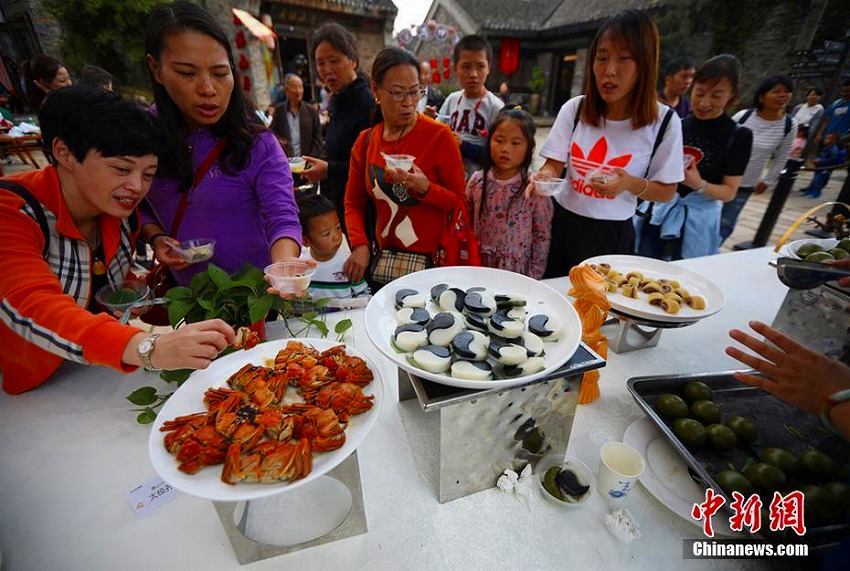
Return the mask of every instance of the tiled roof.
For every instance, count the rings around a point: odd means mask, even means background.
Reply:
[[[532,32],[572,26],[601,20],[618,11],[629,8],[647,8],[658,7],[663,4],[663,0],[446,0],[459,7],[477,24],[482,31],[517,31]]]
[[[397,12],[398,10],[392,0],[325,0],[331,4],[339,4],[361,9],[375,9],[386,12]]]

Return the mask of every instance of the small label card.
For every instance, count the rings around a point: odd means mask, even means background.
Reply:
[[[155,477],[138,486],[127,493],[127,501],[134,513],[137,517],[145,514],[169,502],[180,495],[182,493],[176,489],[159,477]]]

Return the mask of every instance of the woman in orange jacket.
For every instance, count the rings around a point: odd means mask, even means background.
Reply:
[[[55,165],[0,180],[0,368],[5,392],[16,394],[33,388],[48,379],[65,360],[110,366],[128,372],[142,365],[149,369],[203,368],[235,338],[233,330],[221,320],[206,321],[158,336],[148,334],[138,328],[121,324],[109,313],[95,313],[94,293],[105,284],[122,282],[131,268],[135,210],[150,188],[163,142],[163,133],[155,118],[143,109],[109,92],[71,86],[50,94],[39,115],[44,143],[54,154]]]

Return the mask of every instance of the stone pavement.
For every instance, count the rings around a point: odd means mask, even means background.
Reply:
[[[812,176],[809,172],[800,174],[775,226],[768,245],[775,245],[781,236],[799,216],[817,204],[835,200],[848,174],[847,168],[834,172],[821,197],[816,200],[805,197],[799,190],[807,186]],[[752,196],[741,213],[736,229],[723,246],[722,251],[731,251],[734,244],[753,239],[771,197],[771,192]],[[10,164],[4,164],[3,168],[6,175],[32,170],[31,166],[23,164],[17,157],[13,157]],[[537,133],[536,142],[538,151],[549,132],[549,128],[540,128]],[[803,224],[788,240],[792,241],[806,237],[804,231],[812,226]],[[34,153],[39,165],[46,165],[47,161],[41,153]],[[537,168],[543,161],[536,155],[532,168]],[[821,217],[830,209],[826,207],[817,215]]]

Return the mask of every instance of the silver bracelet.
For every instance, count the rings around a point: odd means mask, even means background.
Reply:
[[[643,179],[645,182],[644,187],[641,192],[636,195],[636,198],[640,198],[649,190],[649,186],[650,182],[648,178]]]

